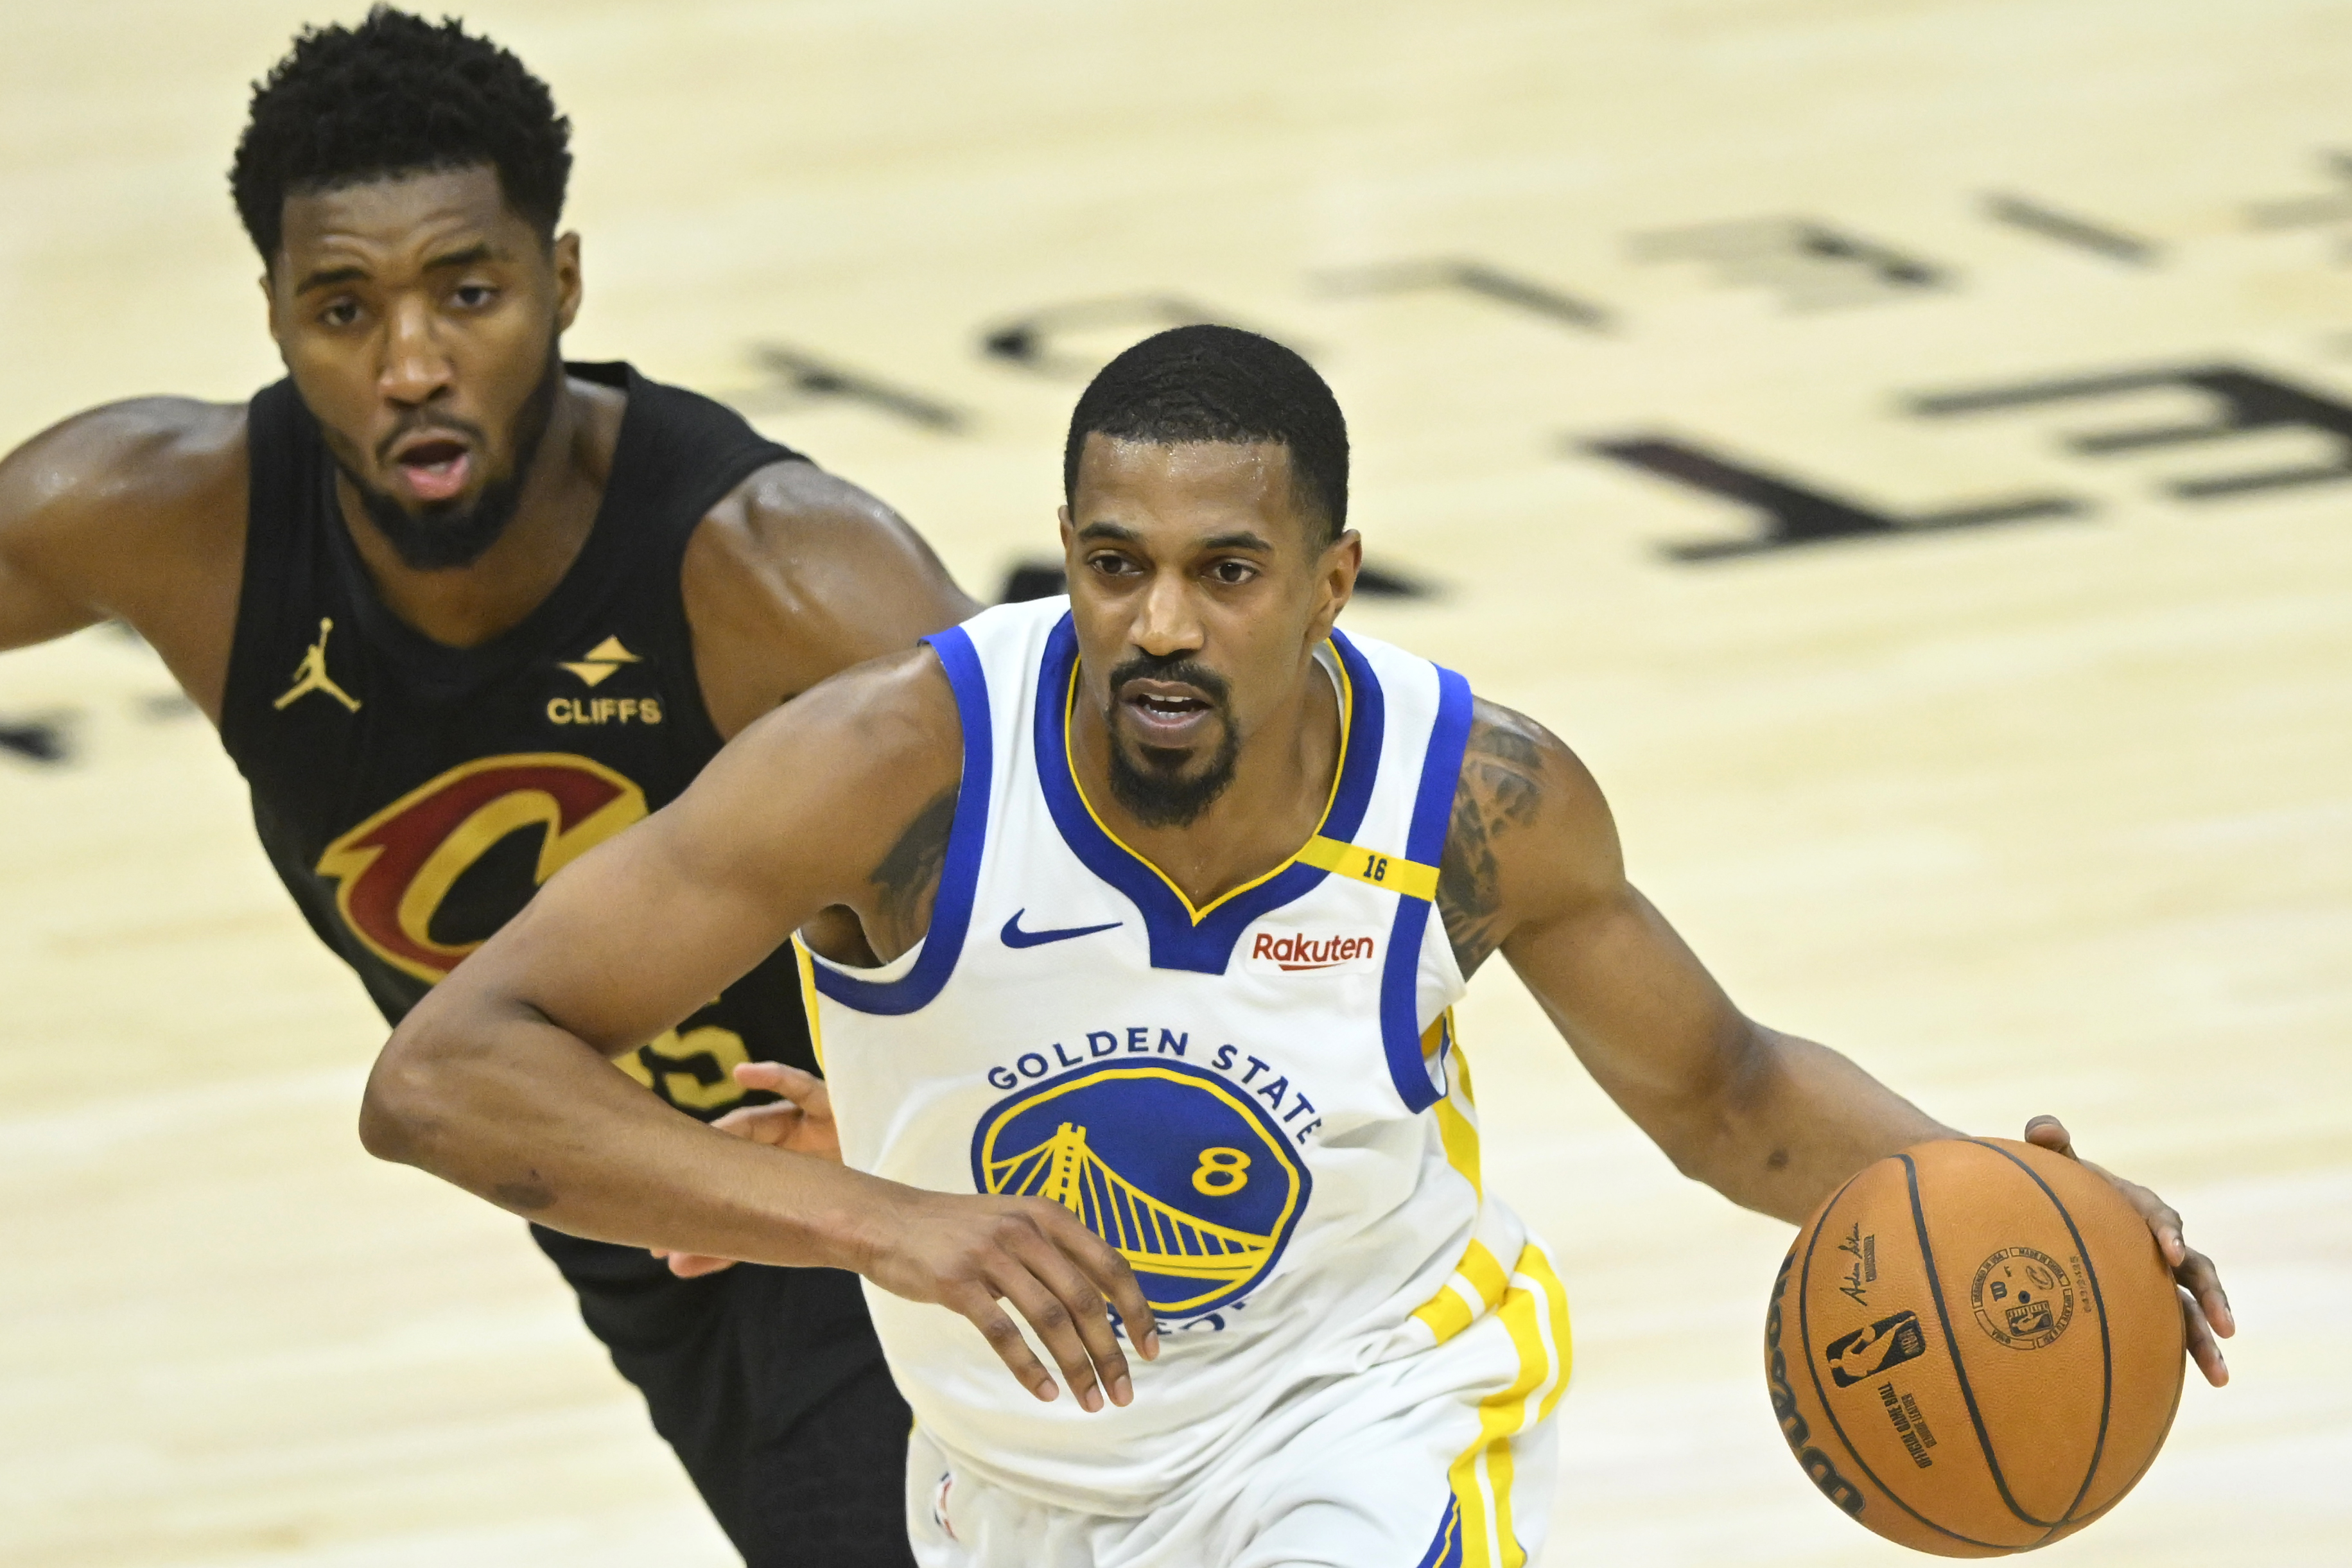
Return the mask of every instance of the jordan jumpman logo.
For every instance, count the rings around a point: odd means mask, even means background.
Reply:
[[[297,669],[294,683],[286,692],[275,700],[274,707],[281,711],[308,692],[322,691],[356,713],[362,702],[349,694],[334,682],[327,670],[325,648],[333,623],[331,617],[322,617],[320,626],[320,638],[309,647]]]

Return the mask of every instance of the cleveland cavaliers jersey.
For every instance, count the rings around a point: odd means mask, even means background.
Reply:
[[[1472,713],[1461,677],[1370,639],[1333,633],[1317,660],[1339,695],[1343,738],[1321,826],[1291,859],[1202,908],[1117,838],[1087,801],[1070,763],[1079,657],[1066,599],[1000,606],[930,640],[953,688],[965,746],[960,795],[929,933],[888,966],[854,969],[802,951],[846,1163],[921,1189],[1038,1196],[1062,1205],[1125,1255],[1162,1324],[1158,1362],[1133,1360],[1134,1402],[1088,1415],[1069,1397],[1042,1405],[1014,1381],[972,1324],[944,1309],[866,1291],[887,1355],[923,1430],[960,1468],[1047,1504],[1100,1514],[1141,1514],[1310,1390],[1435,1346],[1494,1310],[1528,1239],[1517,1218],[1480,1189],[1475,1109],[1448,1012],[1465,984],[1433,899]]]
[[[625,390],[627,398],[602,503],[579,554],[556,588],[519,624],[476,648],[447,647],[415,632],[382,603],[349,535],[334,492],[335,467],[293,384],[284,381],[257,394],[249,406],[250,498],[245,570],[221,728],[224,743],[249,784],[256,826],[273,866],[321,940],[357,973],[388,1022],[396,1024],[430,986],[525,905],[538,886],[570,861],[677,796],[722,743],[702,701],[679,584],[685,546],[706,513],[757,468],[800,456],[759,436],[737,414],[696,395],[646,380],[625,364],[569,365],[569,374]],[[688,1114],[709,1118],[743,1098],[730,1069],[748,1058],[812,1066],[789,948],[622,1066]]]

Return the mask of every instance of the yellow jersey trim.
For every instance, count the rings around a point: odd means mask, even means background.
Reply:
[[[802,1002],[807,1020],[813,1053],[821,1073],[824,1070],[824,1057],[820,1019],[820,997],[815,984],[813,962],[809,949],[798,934],[794,933],[791,939],[798,972]]]
[[[1528,1559],[1517,1538],[1513,1516],[1515,1460],[1511,1438],[1550,1415],[1566,1385],[1572,1364],[1572,1346],[1565,1291],[1542,1248],[1531,1240],[1522,1250],[1497,1312],[1517,1353],[1518,1370],[1511,1384],[1480,1402],[1480,1435],[1448,1469],[1463,1523],[1463,1562],[1523,1568]]]
[[[1408,898],[1434,902],[1440,872],[1438,868],[1323,837],[1318,833],[1294,857],[1298,862]]]

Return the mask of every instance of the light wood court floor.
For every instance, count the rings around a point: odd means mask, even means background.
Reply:
[[[2063,1112],[2084,1150],[2167,1192],[2226,1268],[2244,1321],[2229,1391],[2189,1390],[2168,1453],[2134,1499],[2052,1563],[2155,1565],[2352,1562],[2352,16],[2337,0],[1503,0],[1460,5],[568,3],[472,10],[549,79],[576,123],[590,300],[570,347],[719,393],[903,508],[977,592],[1050,549],[1061,424],[1090,365],[1161,321],[1205,314],[1290,337],[1332,376],[1358,440],[1357,511],[1375,564],[1437,592],[1361,602],[1349,623],[1448,661],[1577,745],[1612,795],[1637,878],[1758,1016],[1833,1042],[1950,1121],[2013,1136],[2032,1112]],[[718,1564],[726,1549],[514,1221],[358,1150],[352,1119],[380,1026],[267,874],[232,770],[139,646],[104,631],[0,662],[0,1562],[51,1568]],[[1876,1564],[1896,1557],[1822,1503],[1783,1450],[1757,1365],[1764,1294],[1787,1232],[1684,1184],[1589,1086],[1498,965],[1464,1020],[1487,1104],[1489,1178],[1558,1243],[1579,1321],[1553,1563]],[[161,390],[237,399],[277,374],[223,176],[249,81],[318,9],[276,0],[12,5],[0,61],[0,442],[91,402]]]

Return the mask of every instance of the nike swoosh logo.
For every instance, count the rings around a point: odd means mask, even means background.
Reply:
[[[1113,921],[1097,925],[1035,931],[1023,931],[1018,922],[1025,909],[1010,917],[1001,931],[1002,941],[1010,948],[1025,948],[1067,940],[1117,928],[1123,921]]]

